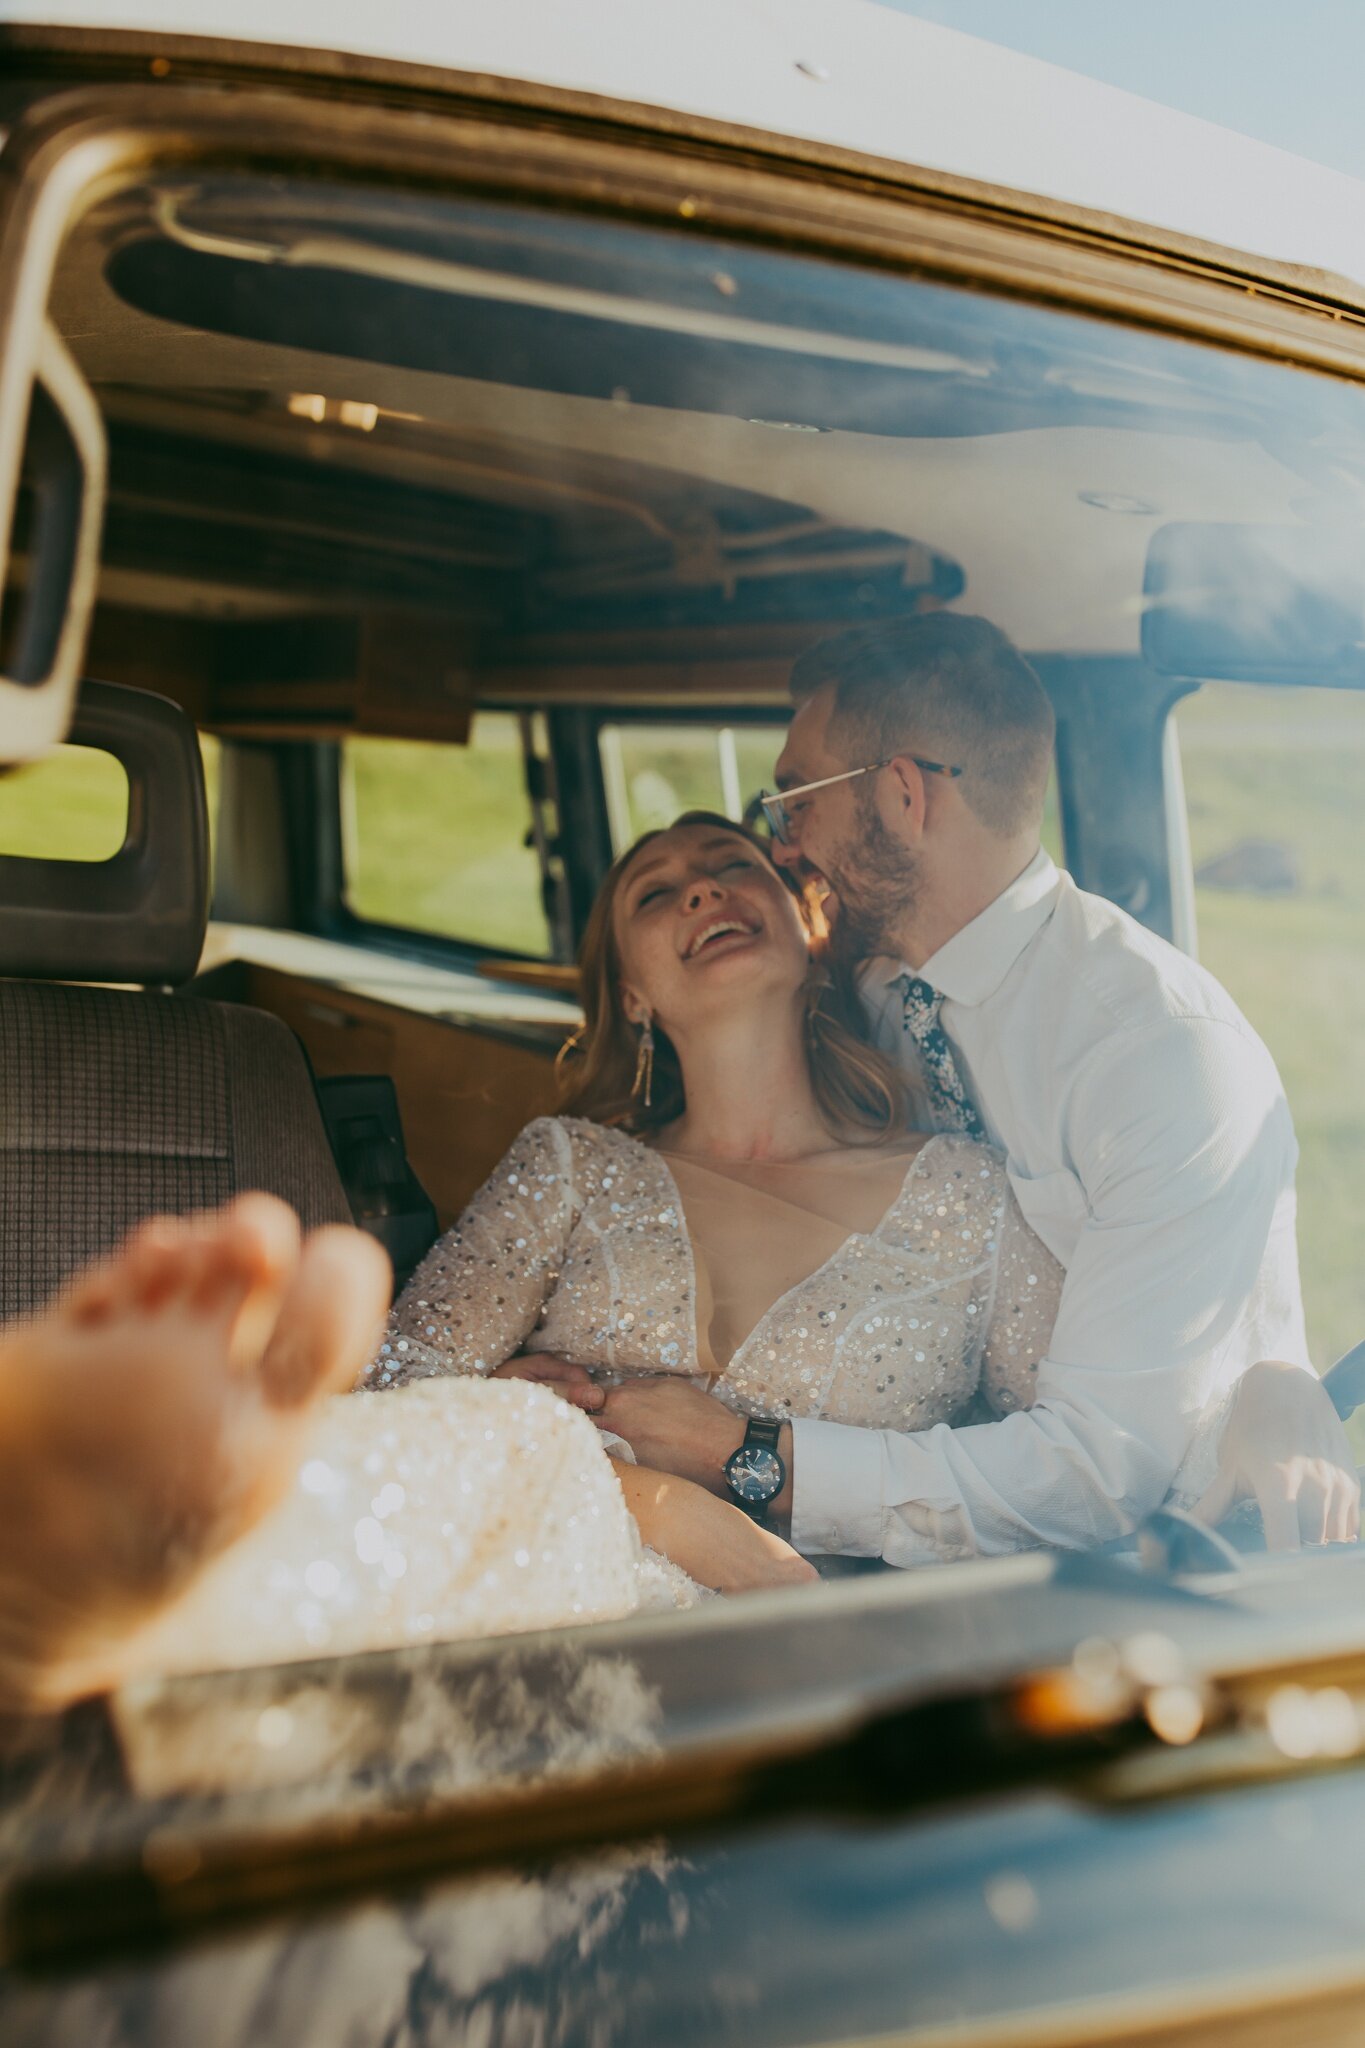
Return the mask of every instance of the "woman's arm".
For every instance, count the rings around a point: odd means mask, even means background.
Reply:
[[[611,1462],[644,1544],[664,1554],[701,1585],[729,1594],[818,1581],[814,1567],[771,1530],[762,1528],[732,1503],[719,1500],[697,1484],[614,1458]]]
[[[541,1117],[526,1127],[451,1230],[441,1237],[417,1268],[391,1312],[382,1345],[360,1383],[374,1390],[437,1374],[488,1374],[519,1350],[537,1326],[561,1264],[577,1215],[570,1140],[559,1119]]]

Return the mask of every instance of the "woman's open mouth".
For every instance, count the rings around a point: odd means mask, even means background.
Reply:
[[[694,936],[684,951],[683,958],[689,962],[717,950],[734,948],[737,943],[747,941],[757,936],[757,928],[746,924],[735,918],[718,918],[703,926]]]

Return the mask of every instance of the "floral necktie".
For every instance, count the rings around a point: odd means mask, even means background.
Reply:
[[[944,997],[925,980],[906,973],[899,978],[897,985],[902,991],[904,1028],[918,1046],[936,1128],[941,1132],[960,1132],[984,1142],[986,1135],[985,1128],[960,1074],[951,1045],[939,1019]]]

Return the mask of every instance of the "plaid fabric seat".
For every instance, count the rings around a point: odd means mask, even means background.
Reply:
[[[288,1027],[266,1013],[238,1005],[58,984],[0,981],[0,1316],[11,1319],[43,1303],[70,1273],[111,1248],[134,1223],[159,1212],[183,1213],[221,1203],[240,1191],[263,1188],[291,1203],[306,1227],[349,1220],[349,1210],[326,1136],[306,1058]]]

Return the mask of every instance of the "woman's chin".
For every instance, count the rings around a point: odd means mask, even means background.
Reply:
[[[809,957],[803,952],[799,960],[787,960],[772,945],[736,947],[704,964],[699,961],[691,965],[679,1010],[701,1016],[722,1007],[728,1016],[752,1004],[765,1003],[775,996],[795,998],[804,987],[809,971]]]

